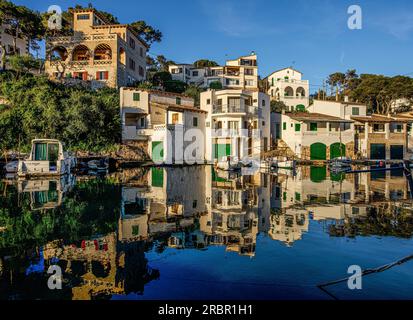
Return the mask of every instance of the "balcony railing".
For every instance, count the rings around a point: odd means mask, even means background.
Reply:
[[[304,80],[288,79],[280,79],[278,80],[274,80],[274,84],[275,86],[275,83],[291,83],[304,85],[308,85],[309,83],[309,81],[308,80]],[[270,81],[269,80],[270,85],[273,85],[273,83]]]
[[[47,41],[51,43],[56,42],[62,43],[63,42],[72,42],[93,41],[100,41],[115,40],[117,36],[117,34],[104,35],[105,34],[92,34],[90,35],[83,35],[69,36],[65,36],[49,37],[48,36]]]
[[[235,106],[225,105],[214,105],[213,108],[212,112],[213,114],[226,113],[245,113],[253,115],[258,115],[258,108],[257,106],[239,105]]]
[[[310,97],[304,96],[288,96],[284,95],[283,98],[288,99],[307,99]]]

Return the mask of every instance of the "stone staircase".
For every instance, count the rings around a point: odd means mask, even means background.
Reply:
[[[275,149],[269,151],[264,153],[263,156],[266,157],[287,157],[287,159],[295,159],[296,157],[295,153],[291,150],[291,149],[283,140],[279,139],[277,139],[276,145]]]

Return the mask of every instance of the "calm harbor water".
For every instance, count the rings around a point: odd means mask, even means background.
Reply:
[[[104,177],[75,176],[46,180],[18,180],[3,178],[0,183],[0,299],[315,299],[413,299],[413,259],[388,270],[363,277],[361,290],[350,290],[345,282],[320,289],[317,285],[349,276],[346,271],[350,265],[359,265],[362,269],[376,268],[413,254],[413,209],[407,182],[402,173],[396,171],[355,174],[332,174],[326,167],[300,167],[294,176],[291,172],[263,173],[242,176],[214,170],[209,166],[179,168],[141,168],[112,173]],[[51,264],[62,267],[62,290],[50,290],[47,285],[50,276],[47,272]]]

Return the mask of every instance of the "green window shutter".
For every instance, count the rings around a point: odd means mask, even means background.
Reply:
[[[352,107],[352,115],[359,115],[359,108],[357,107]]]
[[[195,117],[193,119],[193,126],[196,127],[198,126],[198,119],[199,118]]]
[[[305,106],[301,104],[300,104],[296,106],[296,111],[304,112],[305,110]]]
[[[133,94],[133,101],[140,101],[140,93],[136,92],[134,93]]]
[[[317,131],[317,123],[310,123],[310,131]]]
[[[176,97],[176,103],[177,105],[181,105],[181,98],[180,97]]]
[[[295,200],[297,201],[301,201],[301,194],[299,192],[295,192]]]
[[[297,132],[301,131],[301,124],[300,123],[296,123],[295,126],[295,131]]]
[[[283,122],[283,130],[286,130],[286,122]]]

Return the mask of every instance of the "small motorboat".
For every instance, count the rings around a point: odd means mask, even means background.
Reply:
[[[109,168],[109,161],[106,157],[105,159],[92,160],[87,163],[88,165],[89,170],[94,171],[102,172],[106,172]]]
[[[294,169],[296,165],[295,161],[293,160],[287,160],[283,161],[273,160],[271,164],[271,167],[277,169]]]
[[[241,163],[238,158],[239,157],[226,156],[224,157],[222,157],[221,160],[217,162],[217,168],[221,170],[228,171],[237,170],[241,169],[242,164]]]
[[[351,167],[351,163],[352,163],[351,159],[344,157],[338,157],[340,158],[336,158],[331,160],[330,159],[328,163],[331,168],[347,168]]]
[[[18,163],[18,167],[17,172],[19,177],[34,176],[59,176],[67,174],[70,174],[76,163],[74,157],[67,152],[64,152],[63,145],[59,140],[53,139],[34,139],[32,142],[32,146],[30,154],[27,160],[20,160]]]
[[[19,161],[10,161],[12,162],[8,162],[5,166],[5,169],[6,173],[17,173],[18,167],[18,165]]]

